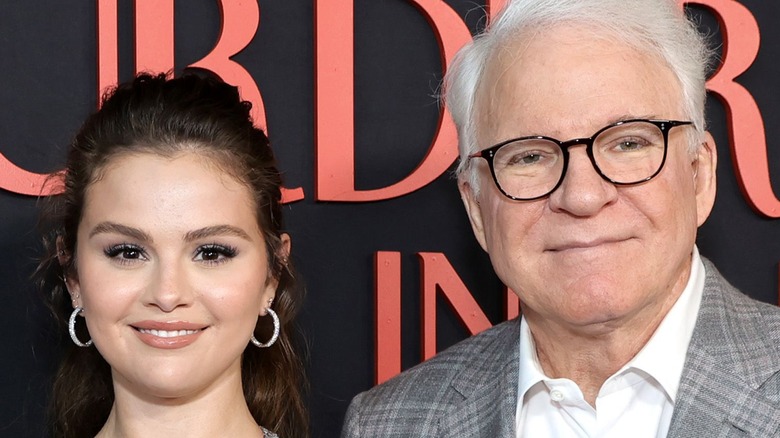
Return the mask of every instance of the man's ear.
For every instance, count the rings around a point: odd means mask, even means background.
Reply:
[[[461,195],[461,199],[463,203],[470,221],[474,234],[483,250],[487,251],[486,240],[484,229],[483,219],[480,204],[474,189],[466,177],[461,177],[459,180],[458,187]]]
[[[711,212],[714,204],[716,193],[717,148],[713,137],[709,132],[705,132],[705,136],[704,143],[699,146],[696,155],[695,159],[692,163],[697,206],[697,226],[701,226],[707,218]]]

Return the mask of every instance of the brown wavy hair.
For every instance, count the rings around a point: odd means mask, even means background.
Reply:
[[[143,74],[108,91],[103,97],[101,107],[86,120],[70,146],[66,167],[61,180],[64,184],[62,194],[45,198],[42,220],[46,253],[36,271],[38,282],[66,337],[67,319],[72,310],[64,278],[77,278],[75,267],[77,229],[82,215],[86,190],[100,175],[112,158],[129,153],[149,153],[167,157],[190,150],[208,156],[224,170],[250,188],[253,193],[257,219],[265,239],[270,273],[278,282],[273,308],[281,320],[281,331],[278,341],[269,348],[261,349],[249,344],[242,355],[242,380],[245,399],[256,422],[287,438],[308,436],[308,415],[304,401],[305,380],[302,359],[297,350],[301,346],[293,320],[301,304],[303,290],[297,283],[291,263],[282,254],[281,176],[265,133],[254,125],[250,112],[252,103],[241,100],[237,88],[211,77],[191,71],[174,80],[165,74]],[[66,350],[54,381],[51,405],[51,425],[54,436],[78,438],[95,435],[107,421],[114,399],[110,367],[95,348],[79,348],[65,340]],[[255,332],[258,339],[270,339],[272,329],[270,318],[259,318]],[[80,323],[80,339],[88,339],[85,326]]]

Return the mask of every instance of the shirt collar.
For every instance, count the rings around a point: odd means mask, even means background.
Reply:
[[[524,316],[520,323],[519,362],[518,396],[518,400],[522,400],[526,392],[535,384],[548,378],[544,373],[539,362],[531,332]],[[522,404],[518,402],[518,407]]]
[[[688,346],[692,336],[703,293],[705,274],[705,269],[696,246],[694,246],[692,254],[691,272],[686,286],[678,299],[664,318],[650,339],[635,357],[615,374],[620,374],[630,368],[635,368],[643,371],[656,379],[673,402],[676,396]],[[539,362],[531,332],[523,316],[520,325],[518,400],[522,400],[528,390],[537,383],[549,379],[544,373]]]
[[[675,401],[689,343],[692,337],[703,293],[705,277],[705,269],[700,257],[698,249],[694,246],[689,280],[680,296],[646,344],[617,374],[629,369],[634,368],[644,371],[655,379],[663,388],[671,400]]]

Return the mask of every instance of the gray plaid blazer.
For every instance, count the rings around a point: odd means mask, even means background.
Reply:
[[[724,279],[710,261],[704,260],[706,277],[703,297],[692,339],[687,353],[668,438],[780,437],[780,308],[753,300],[739,292]],[[515,437],[515,414],[517,399],[519,322],[515,319],[496,326],[458,344],[429,360],[354,398],[347,413],[341,437]]]

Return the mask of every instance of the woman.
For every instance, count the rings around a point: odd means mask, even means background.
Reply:
[[[281,179],[265,134],[253,125],[248,102],[241,101],[236,88],[214,79],[188,75],[175,79],[144,74],[106,94],[100,110],[88,118],[71,146],[64,175],[64,193],[51,198],[45,217],[52,228],[45,242],[49,253],[37,270],[53,311],[69,328],[70,345],[57,374],[53,392],[53,427],[56,437],[121,436],[210,437],[307,436],[307,417],[302,396],[302,365],[291,338],[292,321],[301,299],[289,260],[290,237],[281,231]]]

